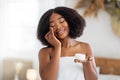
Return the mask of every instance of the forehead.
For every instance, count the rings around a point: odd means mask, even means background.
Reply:
[[[58,19],[64,16],[61,15],[56,13],[52,13],[51,18],[50,16],[50,21],[53,21]]]

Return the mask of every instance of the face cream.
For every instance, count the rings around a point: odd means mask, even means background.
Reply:
[[[85,54],[75,54],[75,59],[81,60],[85,60]]]

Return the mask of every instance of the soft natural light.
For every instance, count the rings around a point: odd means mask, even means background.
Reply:
[[[17,50],[24,49],[31,49],[35,42],[34,39],[35,33],[32,32],[35,32],[37,19],[38,15],[38,2],[37,0],[33,1],[35,0],[30,1],[26,0],[21,0],[23,1],[14,2],[10,2],[9,1],[7,14],[8,18],[7,16],[8,24],[7,22],[8,26],[8,30],[7,28],[8,32],[7,30],[8,34],[8,48]]]
[[[37,78],[37,74],[35,69],[28,69],[27,71],[26,78],[27,76],[27,80],[36,80]]]

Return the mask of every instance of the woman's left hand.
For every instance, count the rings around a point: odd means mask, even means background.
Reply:
[[[85,60],[75,59],[74,60],[75,63],[82,63],[90,61],[94,60],[93,59],[93,57],[91,56],[88,57],[87,56]]]

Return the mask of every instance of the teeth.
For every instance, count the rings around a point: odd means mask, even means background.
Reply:
[[[60,30],[57,32],[58,34],[59,35],[64,33],[64,30]]]
[[[59,31],[58,34],[62,34],[63,32],[64,31]]]

